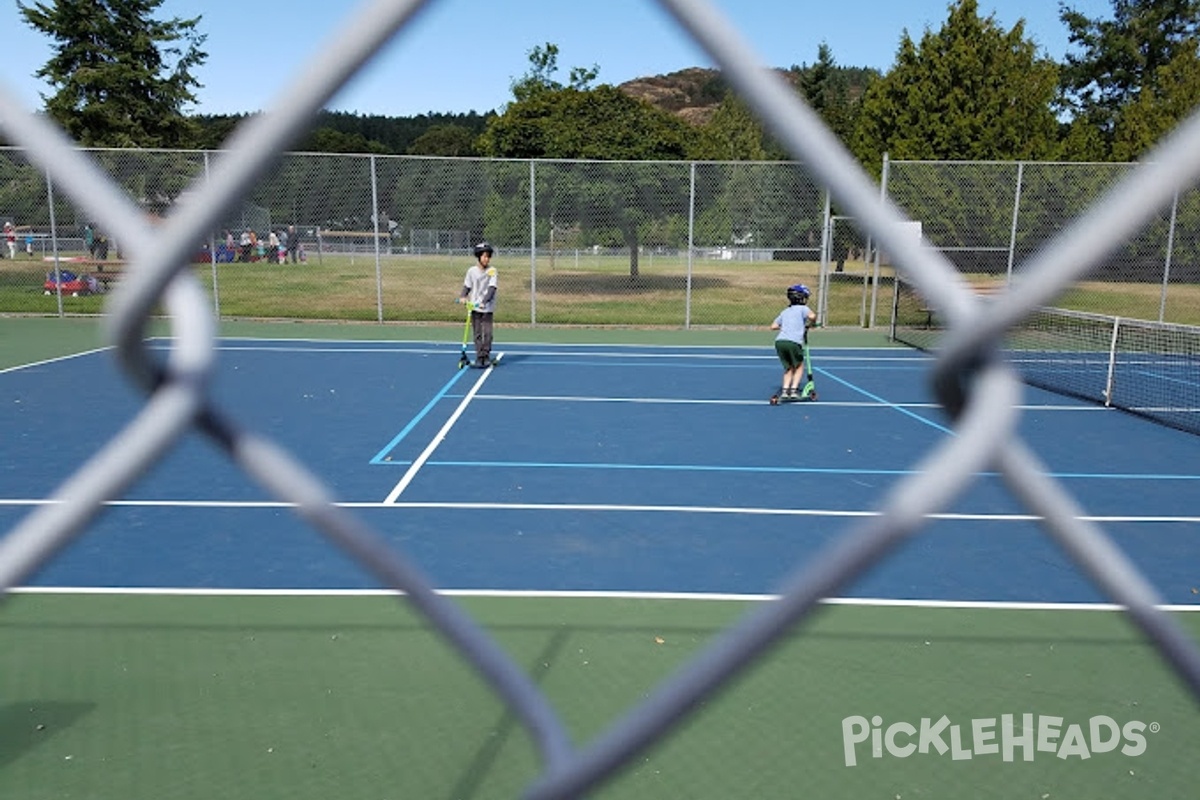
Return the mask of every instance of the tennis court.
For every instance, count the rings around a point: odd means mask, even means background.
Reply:
[[[927,386],[929,356],[828,331],[813,334],[818,402],[768,406],[780,375],[768,334],[732,333],[733,346],[600,333],[556,343],[552,332],[505,331],[502,367],[458,371],[456,343],[371,327],[370,338],[287,325],[288,338],[224,337],[213,399],[310,466],[344,505],[412,559],[439,590],[451,594],[536,679],[580,745],[595,736],[865,517],[926,452],[954,434]],[[0,730],[11,744],[0,761],[0,790],[13,797],[515,797],[538,776],[537,752],[510,712],[420,617],[198,435],[189,434],[4,606]],[[1191,753],[1197,732],[1194,702],[1148,644],[1056,546],[996,475],[986,474],[882,563],[854,581],[676,732],[594,793],[606,797],[1006,797],[1189,796],[1198,774]],[[1187,629],[1197,633],[1200,454],[1194,437],[1122,412],[1030,388],[1022,399],[1021,436],[1157,589]],[[114,369],[108,351],[64,346],[76,354],[29,351],[0,373],[6,469],[0,500],[0,529],[9,530],[136,413],[142,402]]]

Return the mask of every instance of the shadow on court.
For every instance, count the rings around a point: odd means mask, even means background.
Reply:
[[[39,699],[12,701],[0,706],[0,742],[4,743],[0,751],[0,769],[17,760],[25,753],[42,745],[59,733],[71,727],[96,708],[94,703],[63,701]]]

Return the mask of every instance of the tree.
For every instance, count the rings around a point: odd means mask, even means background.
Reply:
[[[467,157],[476,155],[475,143],[476,135],[468,129],[460,125],[434,125],[415,140],[408,148],[408,154],[416,155],[452,157]]]
[[[787,159],[786,153],[769,135],[762,124],[740,97],[731,91],[727,91],[720,104],[709,120],[702,128],[692,152],[692,157],[703,160],[726,161],[757,161]]]
[[[492,157],[530,159],[584,159],[614,161],[646,161],[679,160],[687,158],[695,133],[685,122],[608,84],[589,88],[597,70],[573,70],[571,85],[563,86],[552,79],[557,66],[557,48],[550,44],[530,51],[531,71],[513,85],[515,99],[502,114],[492,119],[477,144],[481,154]],[[630,276],[638,277],[639,226],[661,207],[661,199],[680,195],[664,185],[666,170],[636,170],[637,165],[614,165],[583,170],[558,170],[561,180],[546,192],[556,206],[548,209],[545,217],[595,228],[606,226],[618,231],[630,254]]]
[[[878,164],[883,152],[900,159],[1037,159],[1053,155],[1058,125],[1052,110],[1058,78],[1056,65],[1038,54],[1035,45],[1025,37],[1023,20],[1005,32],[992,17],[979,18],[977,0],[957,0],[951,7],[948,20],[937,33],[927,30],[918,45],[904,32],[893,68],[866,91],[852,148],[863,164]]]
[[[554,43],[547,43],[543,46],[537,46],[527,53],[531,66],[525,75],[515,81],[511,88],[517,102],[527,100],[540,93],[558,91],[567,87],[553,79],[558,67],[557,63],[559,48]],[[573,67],[570,72],[570,88],[585,90],[598,75],[599,68],[594,64],[591,68]]]
[[[878,78],[876,70],[861,68],[846,69],[838,66],[828,45],[823,42],[819,45],[817,60],[812,66],[793,66],[791,70],[800,93],[842,142],[849,143],[855,129],[864,89]]]
[[[1144,88],[1132,102],[1122,107],[1115,123],[1112,139],[1112,159],[1119,161],[1130,161],[1138,158],[1172,130],[1200,104],[1200,53],[1195,42],[1175,56],[1171,61],[1158,69],[1152,87]]]
[[[309,133],[298,145],[298,150],[321,153],[362,154],[384,155],[388,153],[387,147],[378,142],[368,139],[360,133],[347,133],[327,127],[320,127]]]
[[[781,73],[838,137],[848,145],[852,135],[865,87],[879,77],[876,70],[864,68],[844,68],[837,65],[828,46],[822,42],[818,49],[818,60],[811,66],[795,65]],[[718,106],[701,130],[693,157],[705,160],[790,160],[791,156],[765,128],[740,97],[726,88]],[[714,80],[714,84],[724,86],[723,81]]]
[[[191,118],[197,127],[196,148],[210,150],[220,149],[239,124],[247,118],[246,114],[231,114],[215,115],[199,114]]]
[[[1068,54],[1061,71],[1061,104],[1075,124],[1099,130],[1102,151],[1112,147],[1119,119],[1124,109],[1137,102],[1144,91],[1158,96],[1162,71],[1173,62],[1178,72],[1177,58],[1194,50],[1196,37],[1200,34],[1200,0],[1112,0],[1113,19],[1090,18],[1060,2],[1060,18],[1068,27],[1068,40],[1081,52]],[[1116,154],[1091,152],[1082,154],[1093,157]],[[1089,137],[1073,131],[1077,138],[1087,141]]]
[[[47,113],[84,146],[125,147],[192,147],[195,133],[192,123],[183,113],[184,106],[195,102],[194,88],[200,86],[192,71],[204,63],[208,55],[200,49],[207,37],[197,32],[200,18],[159,20],[152,18],[163,0],[55,0],[51,3],[16,4],[27,25],[55,39],[57,53],[35,74],[57,89],[49,98],[43,96]]]

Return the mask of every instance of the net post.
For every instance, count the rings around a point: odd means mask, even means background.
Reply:
[[[1114,376],[1115,370],[1115,361],[1117,349],[1117,344],[1121,321],[1119,316],[1113,318],[1113,323],[1109,350],[1109,354],[1104,395],[1106,407],[1111,407],[1112,403]]]

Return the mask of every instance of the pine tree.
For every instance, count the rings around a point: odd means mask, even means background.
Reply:
[[[948,20],[938,32],[926,31],[918,46],[905,32],[893,67],[866,91],[852,148],[864,164],[878,164],[884,152],[901,159],[1043,159],[1054,152],[1058,124],[1051,110],[1058,78],[1055,64],[1038,55],[1036,46],[1025,37],[1023,20],[1005,32],[991,16],[979,18],[977,0],[959,0],[951,6]]]
[[[200,18],[157,20],[153,16],[164,0],[55,0],[49,3],[16,4],[27,25],[55,40],[55,55],[35,74],[56,89],[52,95],[44,96],[46,112],[82,145],[102,147],[194,147],[197,128],[184,113],[184,107],[196,101],[193,89],[200,86],[192,71],[206,62],[207,54],[200,49],[207,37],[197,32]]]
[[[1121,115],[1147,93],[1154,99],[1164,90],[1176,91],[1180,71],[1189,57],[1194,57],[1197,37],[1200,33],[1200,0],[1112,0],[1113,14],[1111,19],[1091,18],[1063,4],[1060,16],[1068,28],[1069,41],[1080,52],[1068,54],[1061,72],[1062,102],[1065,111],[1073,117],[1073,128],[1084,126],[1095,129],[1099,136],[1077,137],[1092,143],[1085,152],[1071,153],[1076,157],[1116,157],[1113,147]],[[1168,87],[1160,86],[1164,69],[1173,63],[1175,67]],[[1131,149],[1128,129],[1122,155],[1138,150],[1136,146]]]
[[[818,47],[817,61],[810,66],[793,66],[791,72],[797,76],[796,81],[799,90],[809,104],[822,118],[839,139],[847,143],[851,140],[860,110],[863,90],[879,77],[875,70],[859,69],[847,69],[838,66],[828,45],[823,42]]]

